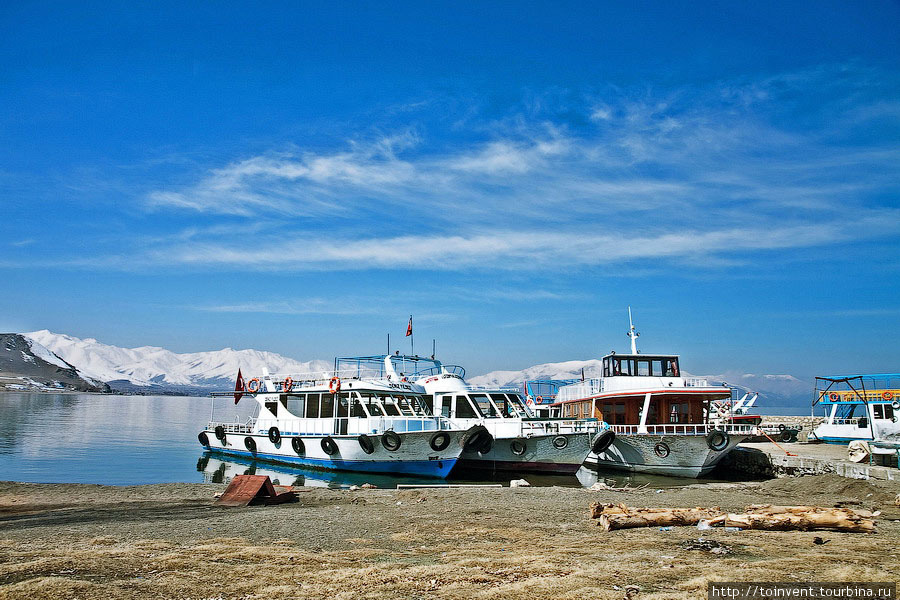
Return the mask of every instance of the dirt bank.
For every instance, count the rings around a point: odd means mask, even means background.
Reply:
[[[0,483],[0,598],[522,598],[623,598],[625,585],[640,586],[639,599],[705,598],[707,580],[797,581],[896,581],[891,559],[900,548],[900,513],[893,503],[900,487],[824,476],[746,484],[712,484],[625,493],[564,488],[383,490],[344,491],[302,487],[298,504],[225,510],[212,504],[213,494],[225,486],[180,484],[119,487],[80,485]],[[629,530],[604,534],[588,516],[591,501],[626,502],[635,506],[715,506],[736,510],[750,503],[849,505],[886,511],[875,535],[817,532],[704,531],[689,528]],[[724,554],[692,549],[700,536],[728,547]],[[815,545],[816,536],[830,541]]]

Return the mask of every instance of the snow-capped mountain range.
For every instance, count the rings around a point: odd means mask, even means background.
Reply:
[[[253,350],[235,350],[230,348],[214,351],[178,354],[160,347],[123,348],[105,344],[91,338],[84,339],[42,330],[23,334],[27,338],[35,341],[78,369],[85,376],[109,383],[114,387],[126,387],[189,388],[223,388],[233,384],[239,367],[246,373],[261,373],[264,367],[273,373],[315,373],[331,371],[332,363],[320,360],[300,362],[275,353]]]
[[[323,360],[298,361],[275,353],[255,350],[236,350],[228,348],[222,350],[179,354],[160,347],[123,348],[105,344],[91,338],[83,339],[42,330],[21,335],[37,343],[33,347],[46,349],[48,362],[59,359],[77,368],[79,373],[86,378],[108,383],[114,388],[122,390],[133,387],[188,391],[192,389],[226,388],[232,384],[239,367],[246,374],[260,374],[265,367],[272,373],[326,373],[332,371],[332,362]],[[759,375],[730,371],[714,375],[683,375],[704,377],[715,383],[724,382],[735,387],[761,393],[761,405],[768,407],[777,406],[808,407],[814,384],[790,375]],[[601,361],[595,359],[540,364],[516,371],[496,371],[468,378],[470,384],[486,386],[516,386],[526,380],[545,379],[580,379],[583,371],[586,378],[600,376]]]

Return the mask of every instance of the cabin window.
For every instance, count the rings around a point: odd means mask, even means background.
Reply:
[[[337,401],[337,417],[347,417],[349,414],[349,406],[350,398],[348,392],[342,392],[337,395],[338,396]]]
[[[299,395],[291,395],[287,397],[287,410],[293,415],[301,418],[305,415],[306,394],[301,394]]]
[[[680,403],[672,403],[670,407],[669,423],[685,423],[689,422],[690,412],[690,404],[686,402]]]
[[[671,358],[665,360],[666,366],[666,370],[665,375],[671,377],[677,377],[680,373],[677,358]]]
[[[368,411],[369,415],[373,417],[380,417],[385,415],[385,414],[381,406],[379,405],[377,397],[369,395],[364,396],[364,402]]]
[[[320,418],[334,418],[334,404],[335,399],[333,394],[329,393],[323,393],[321,399],[321,403]]]
[[[652,360],[651,363],[652,372],[652,376],[659,377],[664,376],[664,368],[663,370],[664,360]]]
[[[475,401],[477,405],[481,410],[482,414],[488,417],[495,417],[499,416],[495,408],[490,401],[486,394],[473,394],[469,397]]]
[[[316,393],[312,394],[308,394],[307,399],[307,408],[306,417],[311,418],[319,418],[319,410],[320,394]]]
[[[472,406],[467,396],[456,396],[456,418],[477,418],[481,416]]]
[[[441,416],[450,418],[451,414],[452,396],[442,396],[441,403]]]
[[[892,419],[894,415],[892,406],[887,404],[872,404],[873,412],[873,419]]]
[[[381,401],[382,405],[388,416],[401,416],[401,412],[395,401],[393,397],[389,396],[382,396]]]
[[[636,374],[639,376],[648,376],[651,374],[650,367],[650,360],[637,360],[637,370]]]
[[[269,410],[273,415],[277,417],[278,409],[278,401],[268,401],[264,403],[267,410]]]
[[[502,394],[491,394],[490,396],[494,403],[500,411],[500,416],[505,417],[510,417],[512,414],[512,410],[508,399],[506,395]]]
[[[363,409],[362,403],[362,399],[358,393],[354,393],[351,399],[350,410],[350,417],[365,417],[366,415]]]

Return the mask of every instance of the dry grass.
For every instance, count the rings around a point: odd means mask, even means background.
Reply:
[[[0,523],[0,599],[93,598],[327,598],[331,599],[388,598],[490,598],[623,599],[625,585],[639,585],[641,599],[705,598],[707,582],[733,580],[766,581],[897,581],[890,559],[900,548],[900,526],[883,520],[876,535],[822,532],[698,531],[694,528],[640,529],[604,533],[587,516],[591,500],[630,500],[619,496],[553,488],[524,490],[445,490],[413,493],[382,490],[350,493],[322,490],[303,495],[301,504],[226,510],[204,505],[204,512],[195,515],[194,497],[169,499],[172,519],[156,518],[161,506],[118,504],[121,520],[114,520],[100,493],[92,491],[91,508],[103,513],[103,522],[95,524],[77,508],[77,496],[68,491],[69,507],[50,510],[46,501],[37,512],[9,514]],[[705,503],[726,506],[779,499],[780,487],[715,491],[698,488],[632,498],[645,505],[688,506]],[[702,535],[727,545],[732,552],[721,556],[681,547]],[[825,546],[812,543],[815,535],[830,540]],[[815,498],[796,498],[797,489],[787,486],[799,504]],[[239,535],[208,534],[213,531],[244,532]],[[350,504],[352,493],[366,502]],[[853,490],[868,495],[868,487]],[[154,517],[145,522],[142,511]]]

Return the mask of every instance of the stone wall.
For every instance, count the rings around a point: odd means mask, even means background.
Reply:
[[[782,423],[788,426],[792,426],[799,425],[803,428],[798,436],[798,441],[805,442],[808,438],[808,434],[820,424],[825,421],[825,418],[820,416],[768,416],[762,415],[762,425],[776,425]]]

